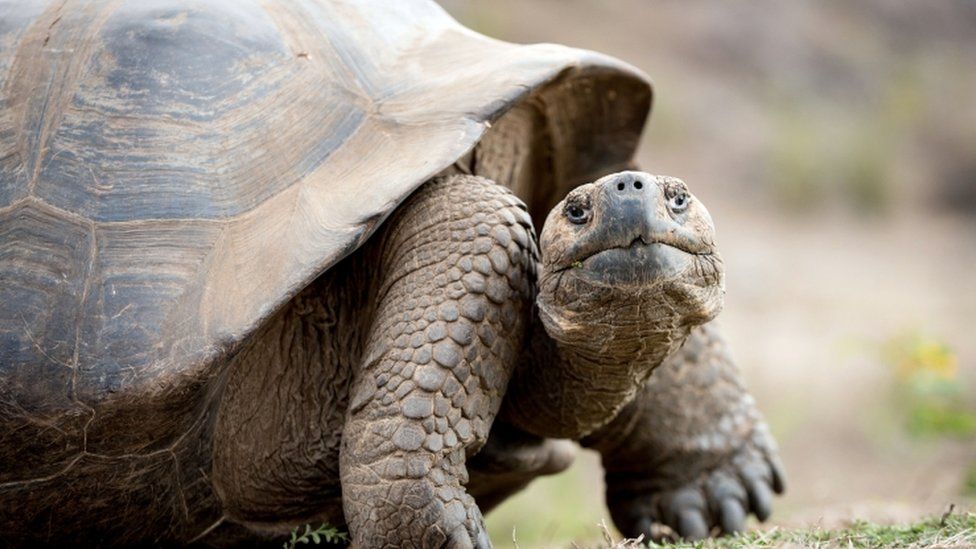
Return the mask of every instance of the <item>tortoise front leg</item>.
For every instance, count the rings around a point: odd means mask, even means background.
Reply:
[[[355,544],[367,547],[490,547],[480,510],[464,488],[468,479],[465,459],[484,444],[518,355],[531,305],[531,282],[536,256],[531,223],[523,204],[505,189],[481,177],[455,176],[429,182],[404,204],[384,227],[377,271],[380,275],[375,311],[360,370],[353,384],[339,457],[344,510]]]
[[[638,396],[609,424],[581,442],[600,451],[606,472],[607,502],[616,526],[627,536],[645,535],[646,539],[662,537],[659,530],[652,531],[652,524],[665,524],[684,538],[705,538],[715,527],[726,533],[742,531],[747,512],[752,512],[762,521],[771,513],[772,493],[783,492],[783,475],[776,448],[754,400],[745,389],[725,343],[713,322],[693,329],[684,346],[655,370]]]

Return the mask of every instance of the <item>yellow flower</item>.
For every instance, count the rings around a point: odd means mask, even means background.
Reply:
[[[945,344],[934,339],[915,336],[910,339],[906,338],[893,347],[892,359],[897,356],[898,374],[901,379],[908,379],[920,374],[931,375],[948,380],[955,379],[958,372],[958,358],[952,350]]]

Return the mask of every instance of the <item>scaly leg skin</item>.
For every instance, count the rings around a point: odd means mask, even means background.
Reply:
[[[599,450],[606,472],[607,500],[613,520],[623,534],[634,537],[643,534],[647,540],[669,537],[668,529],[687,539],[703,539],[715,530],[729,534],[743,530],[747,513],[754,513],[762,522],[771,514],[772,492],[783,493],[784,476],[775,445],[752,397],[747,393],[725,343],[713,322],[693,329],[684,346],[655,370],[639,395],[610,423],[582,441],[584,445]]]
[[[468,490],[475,498],[481,510],[486,513],[511,496],[523,489],[535,478],[561,472],[571,465],[578,449],[577,445],[569,440],[545,438],[527,433],[498,418],[493,426],[487,442],[480,452],[468,461],[470,479]]]
[[[530,315],[537,254],[531,222],[524,205],[506,189],[480,177],[454,176],[429,182],[414,194],[384,226],[376,275],[380,279],[373,322],[365,345],[363,365],[354,382],[339,456],[344,510],[355,545],[366,547],[490,547],[479,508],[463,486],[467,483],[466,458],[484,445],[523,341],[526,323]]]

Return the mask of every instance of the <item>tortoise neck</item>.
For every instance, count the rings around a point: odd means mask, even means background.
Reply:
[[[527,357],[517,368],[510,384],[502,413],[508,421],[529,432],[545,437],[578,439],[606,424],[635,396],[653,370],[683,343],[692,326],[671,313],[675,310],[652,288],[579,287],[579,282],[566,280],[547,289],[544,282],[537,301]],[[574,298],[559,299],[563,292]]]

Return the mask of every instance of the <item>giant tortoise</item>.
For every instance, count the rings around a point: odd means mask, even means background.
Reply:
[[[357,546],[488,547],[482,513],[542,475],[567,468],[579,443],[602,453],[610,513],[623,534],[699,536],[740,530],[749,512],[763,519],[782,483],[775,447],[713,324],[723,302],[723,273],[708,212],[678,179],[627,170],[651,103],[651,84],[638,70],[603,55],[552,45],[516,46],[466,30],[426,0],[0,0],[0,538],[6,545],[258,544],[311,521],[347,528]]]

